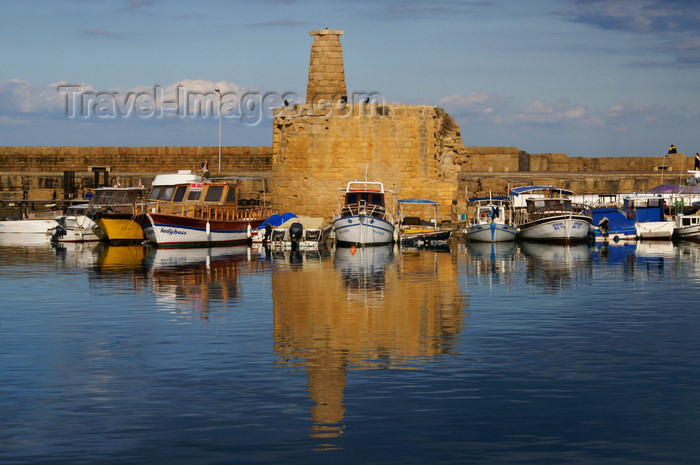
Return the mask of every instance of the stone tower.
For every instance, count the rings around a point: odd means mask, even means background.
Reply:
[[[344,70],[344,64],[340,39],[343,31],[326,29],[312,31],[308,34],[314,37],[311,50],[306,103],[313,104],[323,99],[329,102],[335,102],[342,98],[347,100],[347,95]]]

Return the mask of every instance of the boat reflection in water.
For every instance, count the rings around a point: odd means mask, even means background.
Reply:
[[[451,254],[420,252],[411,255],[395,254],[393,245],[361,248],[337,248],[332,259],[306,260],[302,265],[303,273],[290,273],[288,269],[273,271],[271,280],[274,309],[274,349],[278,366],[304,367],[307,373],[309,395],[313,402],[310,413],[313,423],[310,436],[321,441],[317,446],[322,449],[336,448],[331,439],[343,434],[345,412],[344,395],[348,370],[377,369],[417,369],[426,359],[450,352],[461,330],[464,306]]]
[[[28,233],[24,234],[0,232],[0,246],[10,246],[15,247],[19,246],[24,247],[33,247],[50,248],[50,237],[46,234],[36,234]]]
[[[354,248],[337,248],[335,254],[334,266],[340,273],[340,277],[347,290],[346,298],[350,301],[361,301],[367,306],[381,307],[383,303],[386,270],[394,260],[394,246],[390,244],[382,246]]]
[[[112,246],[107,243],[102,243],[98,248],[99,251],[96,264],[96,272],[107,273],[117,272],[125,270],[143,270],[144,266],[144,260],[150,249],[150,246],[140,245],[118,246]]]
[[[552,293],[571,286],[575,283],[580,284],[584,283],[589,284],[592,276],[592,261],[590,249],[587,244],[569,245],[538,243],[526,241],[521,243],[521,250],[527,258],[527,279],[532,284],[544,287],[547,293]]]
[[[511,275],[515,270],[515,260],[517,249],[515,241],[485,242],[469,241],[466,245],[469,261],[474,263],[474,273],[478,278],[483,276],[488,278],[489,285],[497,285],[503,282],[511,284]]]
[[[88,241],[84,242],[55,242],[51,244],[56,253],[57,263],[69,268],[92,268],[96,263],[104,244],[93,241]]]
[[[227,246],[225,247],[199,248],[150,248],[144,260],[151,288],[155,292],[158,305],[163,309],[179,317],[188,318],[195,316],[207,321],[213,309],[220,310],[231,305],[230,300],[240,297],[239,276],[249,268],[263,262],[257,261],[250,262],[250,249],[246,246]]]
[[[112,288],[128,292],[143,291],[147,285],[147,277],[143,262],[151,247],[141,245],[115,246],[103,241],[96,249],[96,260],[92,268],[93,273],[88,274],[88,279],[92,285],[107,285]]]

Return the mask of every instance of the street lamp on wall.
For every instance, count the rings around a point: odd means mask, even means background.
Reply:
[[[219,97],[218,105],[219,127],[218,150],[218,172],[221,173],[221,130],[222,126],[221,125],[222,117],[221,104],[222,98],[221,93],[219,88],[215,88],[215,92],[216,91]]]

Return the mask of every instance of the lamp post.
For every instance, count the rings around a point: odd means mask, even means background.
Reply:
[[[221,105],[222,98],[221,93],[219,88],[215,88],[215,90],[218,94],[219,98],[218,104],[219,122],[219,127],[218,150],[218,172],[221,173],[221,120],[222,116]]]

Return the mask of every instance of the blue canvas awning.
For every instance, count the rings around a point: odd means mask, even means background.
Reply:
[[[469,202],[486,201],[492,201],[490,200],[497,201],[508,201],[510,197],[498,196],[492,196],[488,197],[477,197],[469,198],[468,200]]]
[[[412,198],[410,199],[404,199],[398,200],[398,203],[413,204],[420,204],[437,205],[437,202],[429,200]]]
[[[274,226],[279,226],[291,218],[295,218],[297,216],[290,212],[288,212],[281,215],[279,214],[274,214],[269,217],[258,226],[257,229],[264,229],[268,223]]]

